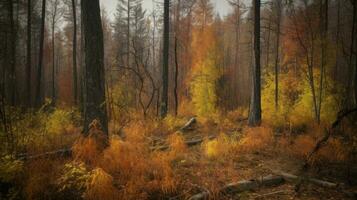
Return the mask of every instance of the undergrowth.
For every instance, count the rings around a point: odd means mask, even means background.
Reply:
[[[89,137],[80,137],[78,125],[80,119],[76,112],[57,109],[50,112],[41,112],[33,114],[31,118],[19,118],[16,124],[19,128],[14,131],[19,149],[24,149],[32,153],[40,153],[53,149],[72,147],[72,158],[42,158],[34,160],[23,161],[7,153],[2,156],[0,167],[1,198],[16,199],[86,199],[90,200],[109,199],[164,199],[169,197],[188,198],[191,193],[208,190],[214,198],[219,199],[219,191],[224,184],[254,176],[253,169],[243,169],[239,167],[245,156],[254,155],[269,151],[299,159],[304,160],[314,147],[316,143],[323,135],[325,129],[321,126],[311,126],[302,134],[277,134],[276,128],[269,123],[265,123],[259,128],[249,128],[244,125],[247,111],[242,109],[225,114],[216,114],[211,117],[198,117],[198,124],[193,132],[188,133],[177,131],[190,118],[170,116],[162,121],[150,118],[132,121],[122,128],[123,135],[118,135],[111,132],[109,142],[102,142],[105,140],[98,124],[94,121],[91,125]],[[322,165],[328,162],[350,162],[355,145],[352,133],[348,141],[336,136],[332,137],[310,161],[314,165]],[[153,149],[152,138],[161,138],[169,148],[163,151]],[[206,138],[200,145],[188,147],[185,142],[191,139],[192,135]],[[209,135],[214,135],[213,140],[206,139]],[[346,132],[350,133],[354,130],[346,128]],[[21,135],[20,131],[26,131],[26,135]],[[60,143],[57,138],[63,138]]]

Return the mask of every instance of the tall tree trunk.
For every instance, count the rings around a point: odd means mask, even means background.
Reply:
[[[271,30],[271,17],[269,17],[268,32],[267,44],[266,49],[266,64],[265,66],[266,68],[269,67],[270,59],[270,46]]]
[[[340,35],[341,17],[341,1],[337,1],[337,16],[336,33],[335,44],[337,49],[336,52],[336,58],[334,72],[334,80],[337,81],[338,79],[338,69],[339,63],[340,47],[339,48],[340,40]]]
[[[43,98],[42,95],[42,88],[41,90],[42,84],[42,79],[43,61],[43,57],[44,39],[45,19],[46,13],[46,0],[42,0],[42,8],[41,21],[40,40],[40,46],[38,64],[37,75],[36,94],[36,106],[39,107],[41,106]]]
[[[174,48],[175,54],[175,79],[174,92],[175,108],[175,115],[179,114],[178,113],[178,90],[177,92],[178,88],[178,75],[179,71],[178,73],[179,68],[178,63],[178,51],[177,53],[178,39],[176,35],[175,37],[175,44]]]
[[[250,109],[249,118],[248,120],[249,126],[259,126],[261,123],[261,76],[260,55],[260,0],[254,0],[253,4],[254,6],[254,48],[255,60],[253,72],[253,77],[252,92]]]
[[[80,42],[81,40],[80,47],[80,75],[79,79],[80,77],[79,83],[80,81],[80,95],[79,99],[80,105],[80,110],[82,114],[83,119],[84,117],[84,108],[85,90],[85,76],[86,78],[85,71],[85,48],[84,31],[83,18],[81,13],[80,34]]]
[[[127,39],[126,49],[127,53],[126,58],[126,66],[129,70],[131,68],[131,64],[130,60],[131,60],[130,52],[131,34],[130,30],[131,16],[131,7],[130,0],[127,0],[127,25],[126,30],[127,34],[126,41]],[[133,81],[134,85],[134,93],[133,98],[136,108],[138,105],[138,100],[137,102],[138,97],[137,92],[137,85],[136,76],[133,74],[129,74],[130,80],[131,81]]]
[[[354,47],[356,42],[354,36],[355,38],[355,34],[356,30],[355,30],[357,19],[357,2],[355,1],[353,1],[353,19],[352,24],[353,22],[352,38],[353,36],[351,51],[351,58],[352,56],[353,51],[355,55],[355,64],[354,75],[355,73],[354,82],[354,93],[355,103],[353,104],[357,105],[357,56],[356,49],[354,49]],[[351,65],[352,63],[352,58],[351,60]]]
[[[26,75],[26,99],[27,105],[29,108],[32,104],[31,93],[31,73],[32,63],[31,46],[32,36],[31,31],[32,9],[32,4],[31,0],[28,0],[27,13],[27,56]]]
[[[275,109],[278,110],[279,102],[279,65],[280,41],[281,24],[282,6],[282,0],[277,0],[276,2],[277,16],[276,39],[276,45],[275,64]]]
[[[130,68],[130,10],[131,12],[130,0],[127,0],[127,67]]]
[[[352,68],[353,62],[354,49],[355,39],[356,22],[357,14],[357,2],[353,0],[351,1],[353,8],[352,24],[351,37],[350,53],[349,64],[349,68],[348,72],[349,72],[348,76],[347,93],[345,101],[346,106],[351,106],[353,99],[352,101],[353,95],[352,87],[353,85],[353,66]]]
[[[235,86],[239,85],[238,86],[238,87],[235,87],[234,96],[234,107],[239,105],[239,101],[240,103],[239,98],[240,98],[238,94],[240,80],[239,73],[240,75],[240,70],[239,66],[240,58],[239,59],[240,51],[240,43],[239,45],[240,39],[240,24],[241,20],[240,5],[240,1],[238,0],[236,7],[237,11],[236,12],[235,35],[235,41],[236,43],[235,48],[236,46],[235,53],[235,70],[234,74],[235,80]]]
[[[176,16],[176,20],[175,37],[175,44],[174,48],[175,56],[175,80],[174,91],[175,109],[175,115],[179,114],[178,113],[178,90],[178,81],[179,71],[178,54],[178,39],[180,24],[180,2],[181,4],[180,0],[178,0],[177,11]]]
[[[12,0],[8,0],[8,11],[10,23],[10,41],[9,70],[9,86],[8,84],[9,92],[9,99],[10,105],[15,106],[16,90],[16,63],[16,34],[15,30],[14,13],[14,9]]]
[[[354,92],[355,102],[355,106],[357,106],[357,57],[356,55],[355,68],[355,72],[354,87]]]
[[[168,73],[169,57],[169,8],[170,0],[164,0],[164,30],[163,37],[164,41],[163,54],[163,64],[162,79],[163,89],[161,98],[160,113],[161,118],[165,118],[167,114],[168,110],[168,77],[169,71]]]
[[[327,40],[328,24],[328,0],[325,0],[323,4],[321,0],[320,3],[320,19],[321,39],[321,57],[320,76],[319,101],[317,122],[320,124],[321,118],[321,112],[323,91],[324,87],[323,82],[325,73],[326,57]]]
[[[57,5],[55,5],[55,9],[52,20],[52,36],[51,40],[52,44],[52,105],[55,105],[56,100],[56,96],[55,79],[55,21]]]
[[[72,0],[72,5],[73,23],[73,45],[72,49],[73,53],[73,72],[73,89],[74,105],[78,105],[78,86],[77,67],[77,24],[76,5],[76,0]]]
[[[98,120],[101,124],[102,129],[107,136],[108,134],[108,127],[106,106],[105,89],[104,53],[103,34],[100,12],[99,0],[92,0],[90,1],[85,0],[81,1],[82,19],[84,28],[85,52],[85,71],[86,75],[85,80],[85,92],[86,94],[84,100],[84,133],[88,134],[90,124],[94,120]]]

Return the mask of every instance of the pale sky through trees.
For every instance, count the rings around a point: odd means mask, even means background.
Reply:
[[[226,0],[211,0],[217,12],[222,16],[224,16],[228,14],[231,10],[230,6],[229,5]],[[114,15],[116,10],[116,7],[118,0],[100,0],[101,1],[101,5],[102,7],[103,5],[111,19]],[[152,9],[153,5],[153,0],[143,0],[143,4],[144,8],[148,10],[149,13]],[[163,0],[155,0],[155,2],[160,2]]]

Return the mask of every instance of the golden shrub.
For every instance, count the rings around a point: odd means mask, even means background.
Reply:
[[[113,177],[100,168],[95,168],[91,173],[90,179],[87,183],[86,188],[87,188],[85,194],[84,193],[84,198],[88,200],[102,200],[100,199],[112,200],[117,199],[118,194],[116,189],[113,184]]]

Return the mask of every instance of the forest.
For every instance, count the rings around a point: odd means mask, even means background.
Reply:
[[[113,200],[164,199],[172,200],[293,199],[302,200],[357,199],[357,0],[0,0],[0,199],[18,200],[22,199],[35,200]]]

